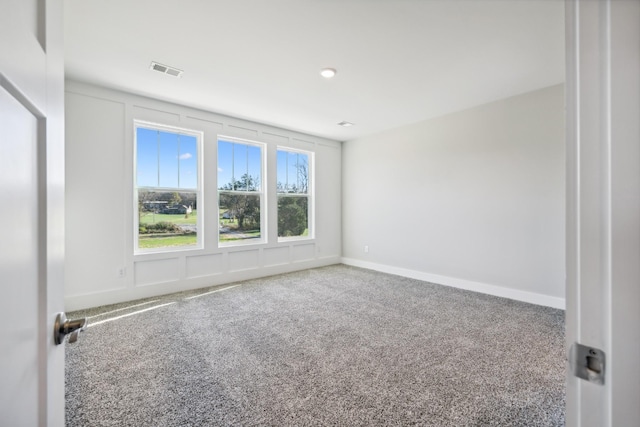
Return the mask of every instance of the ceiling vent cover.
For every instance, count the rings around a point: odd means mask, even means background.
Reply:
[[[345,127],[349,127],[354,125],[353,123],[346,121],[342,121],[338,123],[336,123],[340,126]]]
[[[181,77],[183,73],[183,70],[182,70],[152,61],[150,67],[150,69],[156,71],[176,77]]]

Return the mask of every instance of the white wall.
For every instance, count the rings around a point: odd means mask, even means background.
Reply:
[[[564,240],[565,166],[564,119],[564,85],[558,85],[352,141],[343,144],[343,262],[430,281],[555,307],[564,308]]]
[[[67,311],[263,276],[340,262],[341,252],[341,179],[341,143],[116,91],[68,80],[66,90],[66,222],[65,305]],[[269,217],[268,242],[264,244],[222,248],[217,248],[217,214],[215,210],[216,141],[218,134],[255,140],[267,144],[268,173],[266,182],[275,182],[275,152],[278,145],[315,152],[315,238],[278,244],[275,215]],[[203,152],[205,193],[203,206],[209,210],[204,214],[205,249],[140,255],[133,255],[133,119],[183,127],[204,132],[204,147]],[[269,208],[274,212],[276,197],[267,194]],[[123,267],[127,274],[120,278],[118,273]]]

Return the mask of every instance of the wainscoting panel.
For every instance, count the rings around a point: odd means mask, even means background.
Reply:
[[[313,142],[302,139],[296,138],[291,139],[296,143],[298,143],[302,145],[305,145],[310,148],[315,146],[315,143]]]
[[[232,125],[228,125],[227,128],[231,134],[227,136],[243,137],[250,138],[255,140],[258,136],[258,130]]]
[[[248,270],[255,269],[259,268],[259,250],[255,249],[256,250],[252,250],[233,252],[228,252],[228,266],[230,272]]]
[[[289,264],[290,260],[290,252],[289,247],[277,247],[275,248],[264,248],[263,252],[264,267],[272,266]]]
[[[180,258],[171,258],[169,259],[142,261],[135,262],[135,276],[134,278],[136,286],[141,286],[167,282],[177,281],[180,277]]]
[[[312,243],[308,244],[298,245],[292,246],[293,256],[293,261],[296,262],[311,260],[315,258],[315,251],[316,245]]]
[[[273,142],[280,145],[288,145],[290,140],[290,138],[286,136],[276,134],[267,132],[262,132],[261,134],[262,138],[260,138],[266,142]]]
[[[203,124],[210,126],[214,129],[218,131],[223,129],[224,126],[223,123],[217,122],[215,121],[198,118],[197,117],[187,116],[184,121],[187,126],[190,122],[194,122],[200,125]]]
[[[144,107],[137,106],[133,106],[133,118],[140,120],[145,120],[156,123],[160,123],[177,124],[180,120],[180,115],[178,114],[168,112]]]
[[[214,254],[210,255],[191,256],[186,258],[186,278],[193,278],[206,276],[220,274],[223,272],[223,254]]]

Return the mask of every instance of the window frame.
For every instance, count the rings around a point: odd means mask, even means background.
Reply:
[[[276,177],[275,181],[276,193],[276,218],[279,219],[279,201],[280,197],[300,198],[307,197],[307,222],[308,232],[306,236],[277,236],[278,243],[305,240],[311,240],[315,238],[315,217],[314,213],[315,201],[314,174],[315,152],[279,145],[276,148]],[[295,193],[281,192],[277,190],[278,178],[278,151],[290,153],[304,154],[308,157],[307,174],[307,193]]]
[[[203,196],[204,187],[203,172],[203,150],[204,132],[199,130],[185,128],[142,120],[134,119],[133,124],[133,235],[133,255],[141,255],[190,251],[203,249],[205,241],[204,236],[204,217],[205,212]],[[196,138],[197,172],[197,184],[195,190],[176,187],[164,187],[138,186],[138,128],[150,129],[151,130],[189,136]],[[139,247],[139,190],[149,188],[154,192],[170,192],[195,193],[197,202],[196,230],[196,244],[184,246],[169,246],[145,249]]]
[[[260,191],[236,190],[221,190],[219,181],[220,175],[216,171],[216,211],[217,247],[221,249],[240,246],[257,245],[268,243],[268,202],[267,155],[268,145],[263,142],[219,134],[216,140],[216,163],[217,169],[220,169],[220,160],[219,153],[221,141],[234,144],[239,144],[256,147],[260,148]],[[220,239],[220,196],[221,192],[229,194],[244,195],[258,195],[260,200],[260,238],[252,238],[222,242]],[[235,178],[235,172],[232,176],[232,183]]]

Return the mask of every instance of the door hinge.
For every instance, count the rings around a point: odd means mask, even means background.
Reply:
[[[603,385],[605,380],[605,354],[602,350],[577,343],[573,343],[570,350],[569,361],[573,374],[577,377],[596,384]]]

